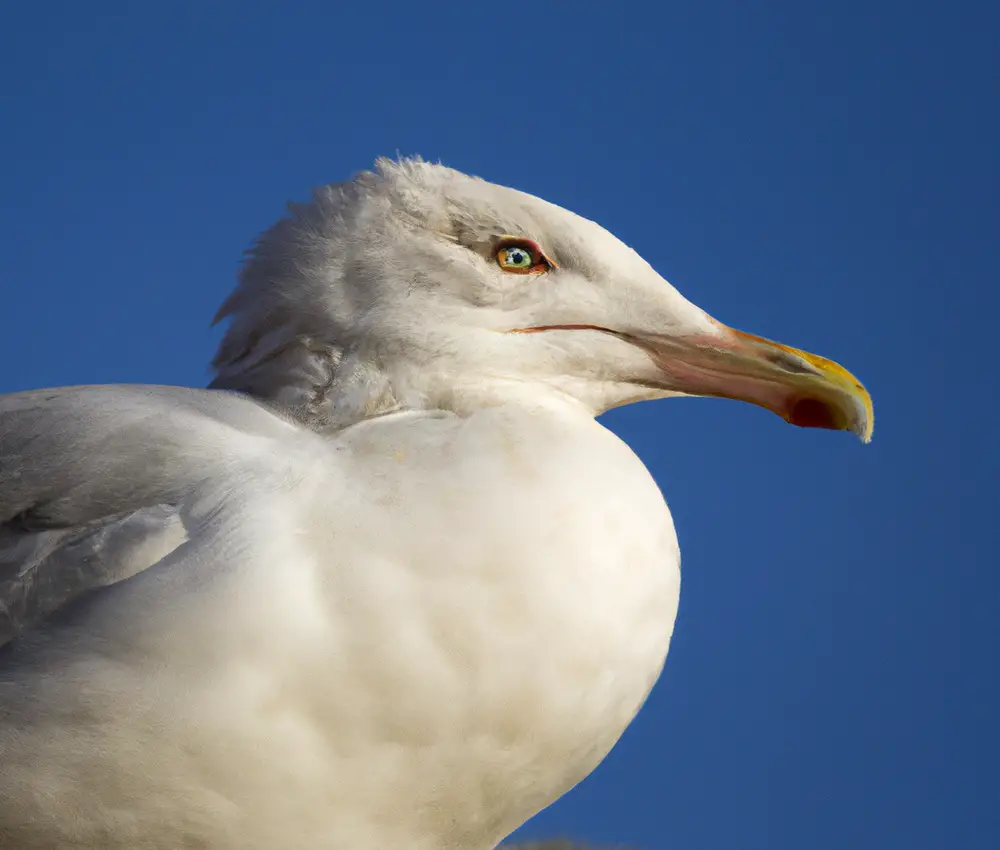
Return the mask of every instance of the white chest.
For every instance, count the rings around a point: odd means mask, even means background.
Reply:
[[[377,486],[356,492],[353,502],[338,495],[341,515],[317,544],[337,552],[337,566],[323,581],[325,599],[345,626],[337,679],[351,682],[366,713],[399,740],[408,740],[437,797],[424,803],[450,812],[501,836],[566,791],[599,764],[638,709],[662,668],[676,614],[679,590],[679,555],[672,521],[661,494],[642,464],[622,442],[591,420],[497,412],[477,420],[442,422],[436,440],[423,436],[418,453],[402,425],[357,434],[352,447],[365,470],[378,469]],[[354,551],[338,543],[347,527],[361,543]]]

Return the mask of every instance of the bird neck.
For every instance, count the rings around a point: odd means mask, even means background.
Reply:
[[[448,410],[463,416],[487,407],[511,404],[527,407],[569,406],[589,418],[601,411],[589,409],[576,398],[557,388],[510,378],[455,374],[407,363],[386,366],[373,359],[301,338],[265,356],[249,359],[220,370],[208,387],[241,392],[278,407],[309,428],[319,431],[339,430],[388,413],[425,410]]]
[[[217,373],[209,388],[241,392],[282,409],[304,424],[316,430],[340,429],[365,419],[401,409],[387,374],[374,363],[308,337],[298,337],[261,355],[250,354],[227,362],[216,359]]]

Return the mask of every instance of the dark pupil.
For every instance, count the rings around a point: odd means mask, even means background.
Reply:
[[[522,265],[528,260],[527,255],[519,249],[516,249],[511,252],[511,262],[515,265]]]

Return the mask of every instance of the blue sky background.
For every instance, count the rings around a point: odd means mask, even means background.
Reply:
[[[127,381],[203,385],[218,332],[207,327],[249,240],[313,185],[346,178],[381,154],[414,153],[524,189],[596,219],[630,243],[691,299],[728,323],[838,359],[866,381],[876,401],[875,441],[867,448],[846,435],[798,430],[757,408],[717,400],[680,400],[633,406],[606,417],[648,463],[671,503],[684,551],[684,587],[678,627],[666,671],[644,711],[606,763],[587,782],[523,829],[522,837],[560,834],[674,850],[966,850],[1000,847],[997,484],[997,274],[1000,246],[997,3],[984,2],[732,2],[487,4],[152,2],[8,3],[0,14],[0,310],[0,391],[64,384]]]

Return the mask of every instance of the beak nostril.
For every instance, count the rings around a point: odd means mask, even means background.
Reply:
[[[778,349],[768,351],[767,358],[768,360],[786,371],[795,374],[803,374],[812,375],[817,374],[818,370],[806,360],[794,354]]]

